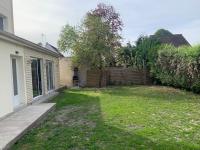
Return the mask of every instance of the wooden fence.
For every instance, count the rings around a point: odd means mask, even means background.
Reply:
[[[148,71],[144,70],[140,70],[132,68],[109,68],[104,71],[103,70],[103,75],[101,83],[102,86],[113,85],[142,85],[151,84],[151,80]],[[88,71],[87,72],[87,86],[90,87],[98,87],[99,83],[100,73],[100,71],[96,70],[90,70]]]
[[[87,87],[99,87],[100,73],[100,71],[98,70],[88,70],[87,73]],[[102,74],[101,86],[104,87],[108,85],[108,74],[109,74],[107,70],[106,70],[102,72],[103,76]]]

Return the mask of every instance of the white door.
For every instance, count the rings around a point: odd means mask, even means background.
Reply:
[[[11,58],[12,72],[13,89],[13,100],[14,108],[16,108],[20,106],[20,94],[19,83],[20,85],[19,76],[19,67],[17,58]]]

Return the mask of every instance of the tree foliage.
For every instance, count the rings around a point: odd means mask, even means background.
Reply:
[[[60,37],[58,41],[58,45],[59,49],[65,52],[65,51],[69,51],[72,47],[73,48],[78,38],[78,32],[75,27],[73,27],[67,24],[67,25],[64,26],[61,32]]]
[[[132,43],[127,43],[127,45],[125,46],[120,48],[118,54],[118,65],[121,66],[130,67],[134,67],[136,64],[135,60],[136,52],[136,47],[132,45],[130,44]]]
[[[99,69],[101,69],[105,67],[109,62],[106,61],[108,58],[110,54],[109,52],[110,48],[108,43],[107,45],[107,39],[110,33],[109,30],[109,26],[101,21],[101,19],[102,18],[91,15],[87,15],[83,23],[84,29],[84,30],[80,35],[78,40],[73,48],[74,53],[74,57],[76,61],[76,63],[81,65],[82,64],[86,65],[92,68]]]
[[[140,68],[140,69],[149,67],[149,65],[155,61],[156,56],[157,52],[156,51],[160,45],[159,41],[155,39],[153,39],[147,36],[140,36],[136,42],[135,41],[135,46],[132,46],[129,42],[126,47],[122,47],[119,53],[119,59],[121,64],[126,66],[127,67],[135,67]]]
[[[122,28],[123,24],[121,19],[119,13],[116,12],[113,6],[106,5],[103,3],[99,3],[101,4],[98,4],[96,9],[90,12],[92,15],[99,16],[103,21],[104,22],[109,25],[110,29],[111,32],[116,35],[117,33],[118,35],[118,32],[122,30]]]
[[[150,67],[148,66],[152,64],[150,63],[154,63],[157,51],[157,50],[160,45],[159,41],[155,39],[153,39],[147,36],[140,36],[136,42],[136,66],[139,68],[145,68]]]
[[[112,6],[108,6],[104,4],[99,4],[96,9],[92,10],[86,14],[85,18],[84,18],[82,23],[78,29],[76,29],[68,25],[65,26],[62,31],[58,43],[59,48],[65,51],[71,48],[73,54],[74,62],[78,65],[86,65],[91,68],[99,69],[101,72],[107,66],[114,66],[116,63],[116,54],[117,50],[120,46],[120,32],[122,29],[122,22],[119,15]]]
[[[161,29],[157,30],[154,34],[154,36],[158,38],[162,37],[169,36],[173,35],[171,32],[165,29]]]

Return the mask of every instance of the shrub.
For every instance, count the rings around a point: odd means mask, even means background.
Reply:
[[[193,84],[191,88],[193,92],[198,93],[200,93],[200,81],[196,82]]]
[[[154,63],[152,63],[150,67],[150,71],[154,79],[159,80],[157,81],[162,83],[161,84],[189,90],[192,90],[193,92],[200,93],[200,46],[191,47],[187,46],[188,47],[185,46],[177,48],[171,45],[162,45],[159,49],[157,53],[157,57]]]

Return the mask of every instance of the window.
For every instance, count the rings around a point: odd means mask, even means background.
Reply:
[[[50,91],[54,89],[54,81],[53,66],[53,62],[51,61],[46,61],[46,69],[47,83],[47,90]]]
[[[4,30],[4,18],[0,16],[0,30]]]
[[[18,95],[18,84],[17,77],[18,79],[17,74],[17,63],[16,59],[13,58],[12,60],[12,64],[13,78],[13,82],[14,92],[14,96]]]

